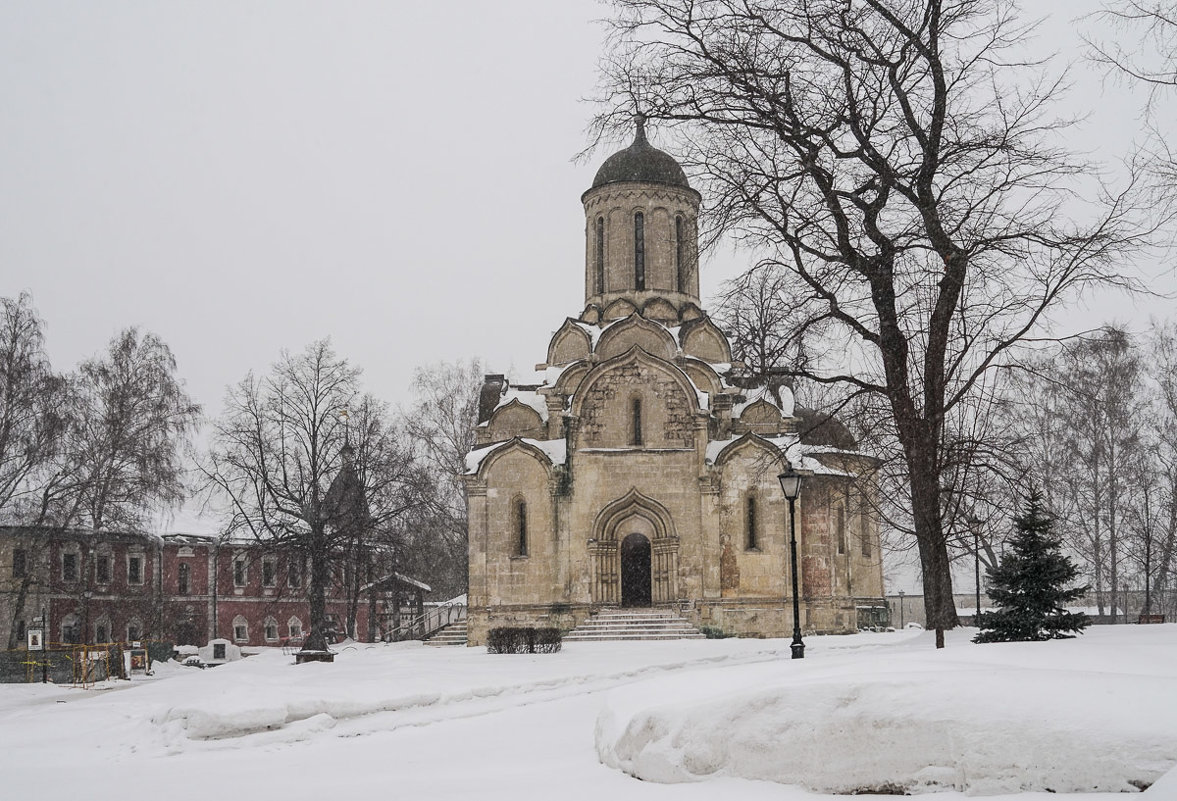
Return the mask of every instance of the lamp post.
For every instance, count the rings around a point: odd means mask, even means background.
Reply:
[[[800,628],[798,579],[798,568],[795,529],[795,502],[800,493],[802,476],[793,470],[791,464],[786,471],[777,476],[789,506],[790,546],[793,608],[793,639],[790,646],[793,659],[804,658],[805,645],[802,640]]]
[[[979,548],[979,528],[985,521],[973,515],[969,515],[966,520],[972,530],[974,542],[975,582],[975,601],[974,626],[980,628],[980,615],[981,611],[980,598],[981,594],[980,573]]]
[[[898,592],[900,600],[900,630],[904,629],[904,601],[905,591],[899,590]]]
[[[41,637],[42,647],[42,684],[47,683],[47,674],[49,654],[48,651],[48,635],[49,629],[48,624],[49,620],[47,616],[46,608],[43,604],[41,611],[41,623],[42,633]]]

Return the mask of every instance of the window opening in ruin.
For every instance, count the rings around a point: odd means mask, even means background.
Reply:
[[[264,636],[267,641],[275,641],[279,639],[277,621],[272,618],[267,618],[264,623]]]
[[[516,545],[516,555],[521,556],[528,556],[527,510],[525,501],[521,499],[517,499],[515,505],[516,529],[517,538]]]
[[[837,554],[844,554],[846,551],[846,514],[844,508],[838,508],[836,512],[835,522],[836,530]]]
[[[288,586],[292,588],[301,588],[302,584],[302,570],[301,563],[296,559],[292,559],[288,562],[287,569]]]
[[[109,629],[107,623],[101,622],[95,625],[95,643],[104,643],[109,642]]]
[[[77,567],[78,555],[75,553],[64,553],[62,556],[62,579],[65,581],[75,581],[77,578]]]
[[[241,616],[234,617],[233,623],[234,639],[237,641],[243,641],[247,642],[249,638],[248,631],[248,623],[245,618]]]
[[[247,569],[245,557],[237,557],[233,563],[233,581],[235,586],[240,587],[244,586],[247,582]]]
[[[178,594],[187,595],[190,590],[190,573],[191,569],[189,565],[185,563],[181,563],[178,567],[177,578],[177,588]]]
[[[292,638],[298,638],[303,636],[302,628],[302,624],[299,618],[293,616],[288,622],[288,626],[289,636]]]
[[[684,272],[684,252],[683,229],[684,229],[683,218],[681,215],[676,215],[675,222],[675,257],[677,290],[681,292],[686,291],[685,286],[686,282]]]
[[[861,541],[861,554],[865,557],[870,557],[872,554],[871,544],[869,534],[865,522],[865,517],[863,517],[863,521],[860,529]]]
[[[61,625],[61,642],[75,644],[81,642],[81,635],[79,621],[78,617],[71,613],[63,618]]]
[[[633,398],[631,402],[631,444],[636,445],[643,445],[642,417],[642,402],[641,398]]]
[[[96,582],[100,584],[106,584],[110,582],[111,568],[111,557],[108,555],[100,555],[96,557],[95,568],[95,572]]]
[[[133,584],[143,584],[142,557],[138,556],[128,556],[128,583]]]
[[[759,546],[757,534],[758,527],[756,498],[750,494],[746,500],[746,546],[747,550],[758,550]]]
[[[596,294],[602,294],[605,290],[605,270],[604,266],[605,246],[604,234],[605,228],[604,217],[598,217],[596,221],[596,244],[595,267],[595,274]]]
[[[277,569],[276,560],[271,557],[266,557],[262,563],[262,574],[263,586],[268,587],[272,587],[276,586],[277,580]]]
[[[127,642],[133,642],[141,639],[142,628],[141,623],[137,620],[133,620],[127,624]]]
[[[635,289],[642,290],[646,289],[645,271],[644,213],[638,211],[634,217],[635,274]]]

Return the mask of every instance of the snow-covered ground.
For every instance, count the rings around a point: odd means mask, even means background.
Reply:
[[[1097,627],[1074,641],[973,646],[967,629],[950,633],[946,650],[933,650],[930,633],[914,632],[809,638],[805,661],[789,660],[787,640],[720,640],[635,643],[573,643],[555,655],[488,656],[483,649],[427,648],[416,644],[343,646],[335,664],[294,665],[278,650],[206,671],[164,664],[154,677],[87,690],[36,685],[0,685],[0,798],[117,799],[140,793],[171,799],[470,798],[497,799],[810,799],[864,788],[903,787],[952,799],[966,794],[1008,798],[1104,798],[1151,783],[1146,798],[1177,798],[1177,625]]]

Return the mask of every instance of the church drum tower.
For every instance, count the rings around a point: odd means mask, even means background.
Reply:
[[[776,477],[787,465],[809,475],[797,506],[803,627],[809,632],[856,631],[859,608],[882,606],[882,573],[876,516],[872,512],[874,459],[855,450],[844,429],[832,423],[814,427],[812,414],[794,406],[790,389],[743,388],[726,337],[700,307],[696,226],[701,198],[675,159],[649,143],[640,117],[634,142],[605,161],[582,198],[585,214],[585,306],[556,330],[535,375],[519,380],[489,375],[481,393],[477,444],[466,459],[469,527],[469,644],[484,644],[488,629],[498,626],[553,626],[568,630],[603,608],[651,605],[675,611],[692,622],[743,636],[779,637],[791,634],[791,583],[787,534],[787,506]]]

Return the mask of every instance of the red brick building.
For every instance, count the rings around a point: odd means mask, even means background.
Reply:
[[[310,623],[306,593],[307,559],[292,548],[271,548],[259,542],[227,543],[210,536],[173,534],[161,536],[71,529],[0,526],[0,647],[24,647],[25,631],[45,612],[48,617],[48,641],[66,643],[128,642],[148,639],[200,645],[220,636],[244,645],[278,645],[304,637]],[[348,558],[337,560],[327,598],[328,617],[339,637],[347,633],[361,640],[377,639],[389,633],[396,623],[420,608],[427,586],[401,576],[371,584],[361,581]]]

